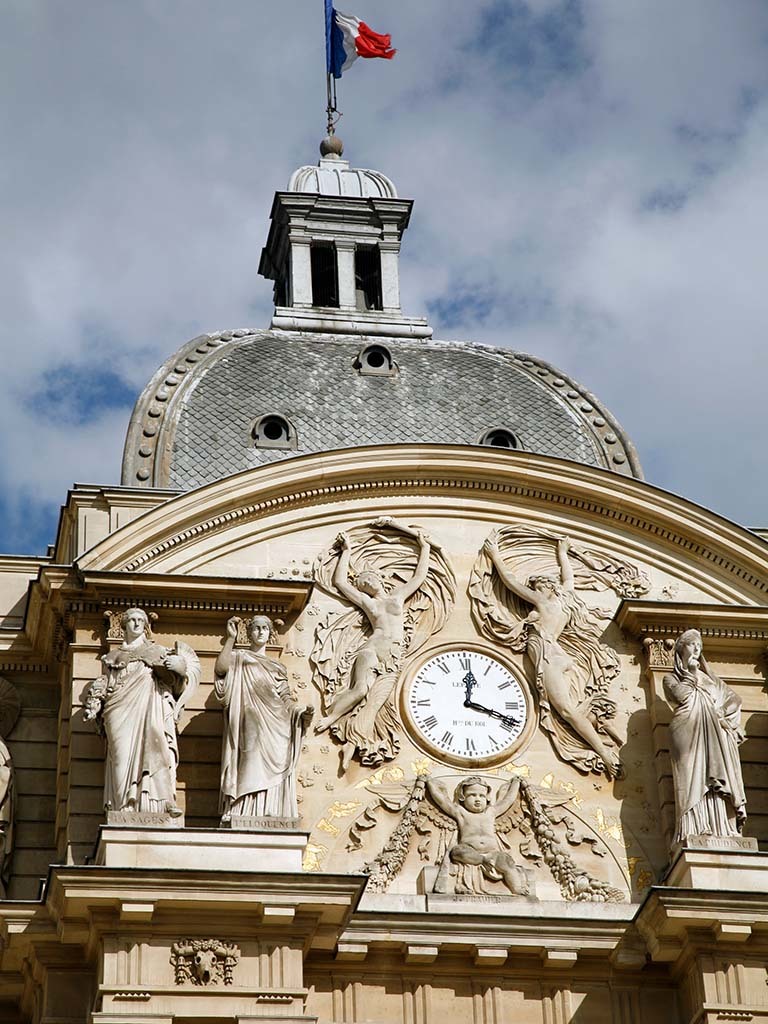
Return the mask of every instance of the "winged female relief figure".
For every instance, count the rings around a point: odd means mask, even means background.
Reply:
[[[572,547],[566,538],[520,525],[502,529],[489,536],[474,569],[469,589],[476,621],[485,635],[529,656],[540,700],[541,723],[559,754],[582,772],[605,772],[613,778],[623,771],[617,749],[623,742],[612,721],[617,705],[608,695],[609,685],[619,672],[618,655],[601,641],[603,614],[588,607],[577,594],[577,588],[600,590],[611,588],[622,596],[638,596],[649,588],[648,580],[627,562]],[[512,569],[510,555],[521,565],[545,571],[534,571],[525,579]],[[550,573],[553,546],[558,575]]]
[[[375,766],[395,757],[399,749],[399,725],[392,698],[404,656],[417,650],[445,621],[455,601],[455,576],[440,548],[418,528],[399,524],[387,517],[375,520],[368,526],[340,534],[330,551],[320,558],[316,572],[318,582],[325,590],[348,601],[355,609],[339,616],[332,615],[318,626],[312,657],[316,680],[323,691],[325,713],[316,726],[318,733],[327,730],[343,744],[342,767],[347,768],[356,752],[363,764]]]

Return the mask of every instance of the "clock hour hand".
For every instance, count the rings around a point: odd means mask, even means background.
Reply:
[[[505,715],[498,711],[491,709],[467,699],[464,703],[464,707],[473,710],[479,711],[499,720],[504,724],[512,728],[516,728],[519,724],[518,720],[510,716]]]

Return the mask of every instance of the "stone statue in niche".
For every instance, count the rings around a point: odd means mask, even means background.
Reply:
[[[670,725],[670,747],[675,795],[677,824],[674,842],[683,844],[689,836],[704,836],[718,838],[738,837],[746,820],[746,803],[738,747],[745,737],[740,727],[741,699],[710,668],[703,655],[701,634],[692,628],[679,636],[675,644],[673,673],[663,676],[664,694],[674,710]]]
[[[243,818],[297,818],[296,772],[302,739],[315,713],[311,706],[300,707],[290,692],[286,670],[282,664],[266,654],[266,647],[273,633],[273,624],[267,616],[256,615],[246,625],[251,646],[246,650],[235,649],[240,618],[229,618],[224,646],[215,664],[215,695],[225,708],[222,754],[220,805],[222,824],[236,826]]]
[[[650,589],[647,578],[626,562],[571,545],[569,539],[521,525],[504,527],[489,536],[472,572],[469,590],[474,618],[484,635],[528,655],[540,701],[541,721],[559,755],[582,772],[604,772],[611,778],[623,773],[618,750],[624,743],[614,724],[616,705],[609,695],[610,683],[619,673],[619,656],[600,640],[607,614],[588,607],[578,595],[577,589],[613,590],[622,597],[636,597]]]
[[[15,788],[15,775],[11,755],[5,741],[17,722],[21,709],[20,699],[14,686],[4,678],[0,678],[0,899],[6,899],[11,875],[11,865],[14,843],[16,793]]]
[[[184,707],[198,688],[200,677],[200,663],[193,649],[179,640],[172,651],[149,638],[149,619],[142,608],[130,608],[120,616],[124,639],[120,646],[102,656],[104,674],[91,684],[85,699],[85,721],[96,720],[107,741],[107,754],[105,770],[105,803],[109,823],[132,824],[132,815],[157,816],[156,824],[164,824],[163,818],[180,819],[183,814],[176,801],[176,777],[178,761],[177,723]]]
[[[493,882],[502,881],[513,896],[531,896],[530,884],[525,869],[517,864],[509,851],[502,846],[496,830],[496,820],[508,811],[519,798],[520,779],[514,778],[500,789],[495,801],[491,801],[491,786],[481,777],[470,777],[460,781],[451,797],[440,779],[426,781],[427,794],[440,810],[455,822],[457,827],[457,841],[448,851],[449,863],[456,866],[458,875],[453,889],[458,894],[484,894],[483,879]],[[448,892],[444,868],[439,875],[435,891]]]
[[[311,656],[316,682],[324,696],[324,713],[315,731],[329,730],[342,745],[342,767],[347,768],[356,752],[362,764],[376,766],[397,756],[399,723],[392,698],[404,657],[417,651],[445,622],[455,602],[456,585],[453,571],[440,547],[419,528],[403,525],[386,516],[340,535],[330,550],[320,557],[315,572],[318,584],[328,592],[349,602],[353,609],[319,623]]]

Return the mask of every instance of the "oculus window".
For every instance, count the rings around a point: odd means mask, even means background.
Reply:
[[[256,447],[260,448],[283,449],[294,449],[298,446],[296,432],[291,422],[279,414],[270,414],[260,418],[255,424],[252,430],[252,434]]]

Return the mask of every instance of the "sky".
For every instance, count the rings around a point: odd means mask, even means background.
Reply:
[[[416,205],[403,248],[401,278],[404,312],[429,317],[437,338],[478,340],[536,354],[560,367],[601,398],[635,442],[648,480],[751,527],[768,527],[768,473],[766,469],[768,162],[768,6],[761,0],[419,0],[346,0],[343,9],[393,37],[395,61],[358,61],[339,82],[340,134],[352,164],[384,171]],[[284,188],[294,167],[315,162],[325,125],[323,0],[46,0],[3,0],[0,4],[0,431],[0,552],[41,554],[54,538],[59,508],[73,483],[118,483],[124,438],[133,402],[156,368],[184,342],[205,331],[268,326],[272,289],[257,273],[273,192]]]

